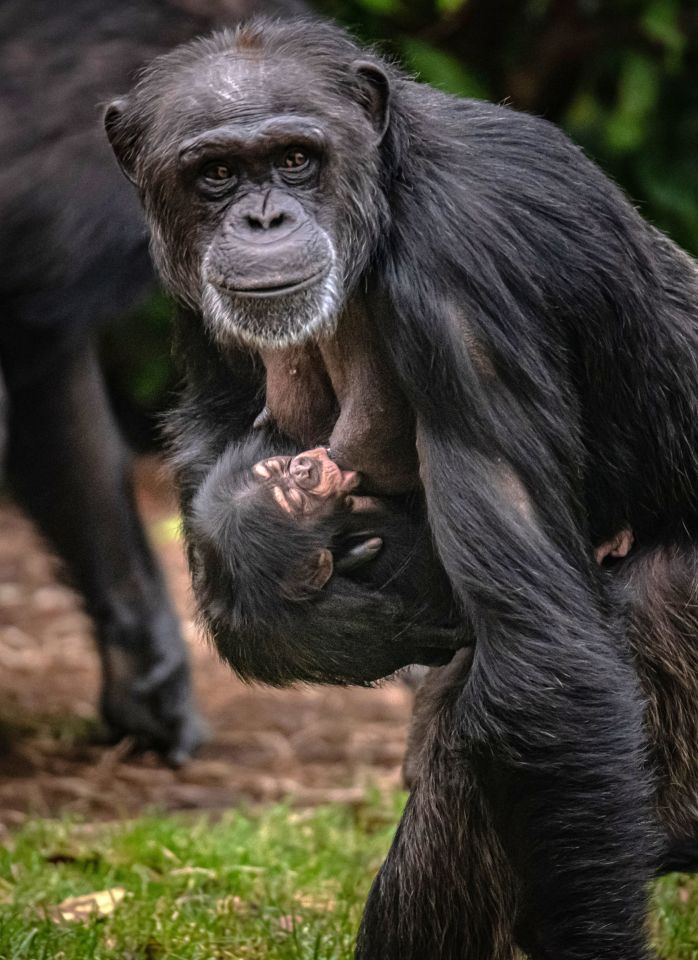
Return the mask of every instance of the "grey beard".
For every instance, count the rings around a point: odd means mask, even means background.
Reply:
[[[204,323],[213,338],[224,348],[233,341],[255,349],[280,348],[301,344],[334,333],[342,301],[342,288],[335,262],[328,274],[314,286],[288,295],[260,298],[228,296],[209,283],[204,283],[201,304]]]

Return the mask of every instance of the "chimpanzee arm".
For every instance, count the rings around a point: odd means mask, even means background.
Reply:
[[[534,957],[637,958],[645,955],[643,928],[650,857],[649,790],[645,777],[641,707],[635,672],[607,624],[574,479],[580,459],[575,414],[541,357],[531,376],[524,366],[496,378],[493,364],[484,377],[475,367],[450,317],[437,316],[426,299],[416,306],[404,302],[400,333],[388,331],[393,357],[417,414],[420,466],[436,548],[458,597],[473,614],[476,656],[458,705],[458,729],[520,889],[520,931],[535,931],[536,939],[522,944]],[[397,846],[376,882],[366,914],[358,957],[415,958],[423,909],[414,896],[395,890],[396,878],[410,873],[391,862],[401,854]],[[448,929],[447,904],[433,906],[430,923],[438,929]],[[404,935],[387,951],[380,930],[402,930]],[[424,869],[439,871],[438,862],[423,862]],[[439,363],[428,361],[439,350]]]

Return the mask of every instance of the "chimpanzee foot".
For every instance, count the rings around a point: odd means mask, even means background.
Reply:
[[[101,699],[101,712],[112,739],[132,737],[136,750],[152,749],[161,754],[167,763],[176,766],[184,765],[207,737],[206,726],[193,705],[188,663],[177,650],[165,649],[163,657],[144,671],[138,657],[118,646],[108,646],[102,653],[104,669],[104,684]]]

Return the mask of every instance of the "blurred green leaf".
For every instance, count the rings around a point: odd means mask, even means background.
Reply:
[[[649,38],[660,43],[669,51],[675,54],[681,54],[686,46],[686,38],[680,26],[680,8],[676,0],[654,0],[648,7],[642,17],[641,22],[642,29]]]
[[[436,0],[437,9],[440,13],[447,14],[452,14],[463,8],[467,4],[468,0]]]
[[[603,111],[599,102],[587,89],[577,95],[567,111],[566,124],[572,130],[579,131],[592,128],[599,123],[603,115]]]
[[[624,61],[618,85],[618,103],[607,121],[606,134],[609,147],[619,152],[627,152],[637,149],[642,143],[645,137],[647,119],[657,104],[659,88],[659,68],[648,56],[633,52],[627,55]]]
[[[364,9],[373,14],[377,14],[385,16],[393,15],[399,12],[402,6],[401,0],[360,0],[360,4]]]
[[[403,41],[402,48],[409,67],[415,71],[422,80],[450,93],[477,98],[487,98],[488,94],[487,88],[475,74],[457,59],[420,40],[409,38]]]

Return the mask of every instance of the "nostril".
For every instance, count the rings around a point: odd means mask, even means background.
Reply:
[[[267,230],[277,228],[283,225],[287,219],[284,211],[279,213],[270,215],[249,213],[245,215],[246,222],[250,230],[255,231]]]

